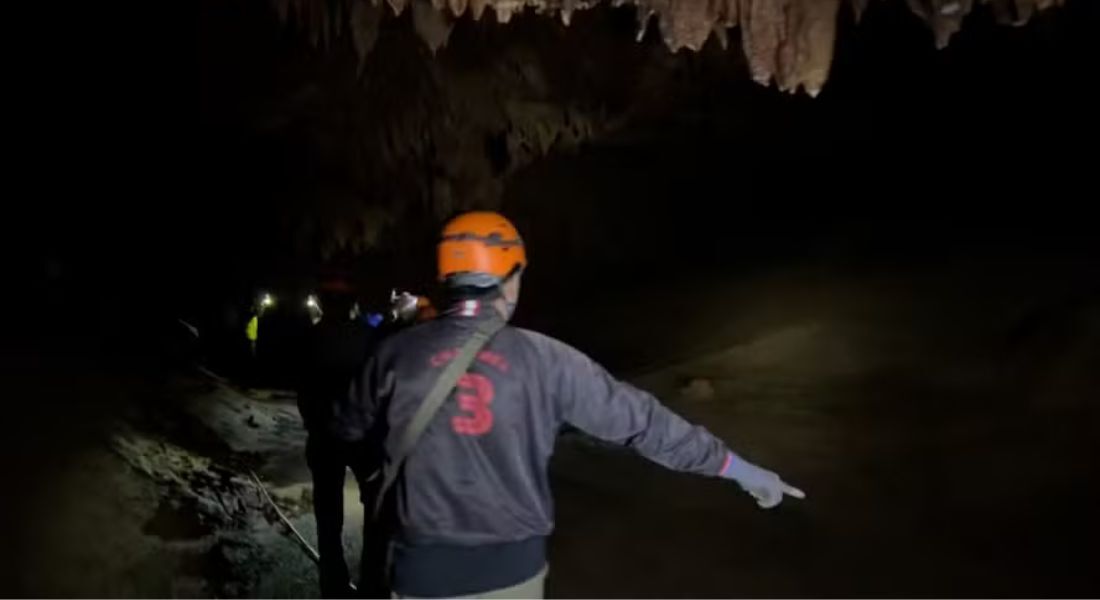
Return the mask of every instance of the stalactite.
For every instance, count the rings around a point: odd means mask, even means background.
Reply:
[[[899,0],[613,0],[619,4],[633,3],[639,14],[638,40],[642,40],[651,17],[655,16],[663,42],[674,52],[684,48],[698,52],[713,34],[726,47],[725,28],[740,27],[742,46],[754,80],[766,86],[774,81],[780,90],[792,92],[800,90],[815,96],[827,80],[835,44],[837,19],[846,2],[858,22],[873,1],[903,1]],[[469,12],[476,21],[488,7],[492,9],[498,23],[505,24],[528,7],[543,15],[555,16],[568,26],[575,11],[592,7],[598,2],[578,0],[424,0],[425,6],[414,6],[413,23],[417,32],[433,52],[444,46],[454,20]],[[272,0],[280,18],[287,22],[295,17],[309,32],[314,45],[327,46],[340,31],[336,20],[348,18],[355,45],[362,59],[369,53],[377,34],[376,14],[362,7],[368,0]],[[912,12],[928,24],[938,48],[946,47],[976,3],[989,3],[995,18],[1001,24],[1022,25],[1040,10],[1063,4],[1063,0],[903,0]],[[400,16],[411,0],[386,0],[394,14]]]

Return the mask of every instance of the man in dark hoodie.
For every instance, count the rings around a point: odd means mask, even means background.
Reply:
[[[360,372],[373,349],[375,333],[355,315],[355,298],[350,287],[340,279],[323,283],[318,297],[312,302],[324,316],[310,328],[302,345],[298,406],[308,433],[306,453],[313,480],[313,499],[320,557],[320,581],[322,597],[351,597],[349,573],[343,550],[342,533],[344,514],[344,487],[346,471],[350,467],[361,487],[367,476],[366,467],[369,461],[362,441],[347,441],[341,434],[349,386]]]
[[[542,597],[546,566],[546,540],[554,525],[548,465],[559,430],[567,423],[599,438],[631,447],[644,457],[672,469],[734,480],[766,509],[778,505],[785,495],[801,498],[805,495],[769,471],[745,461],[704,428],[691,425],[645,392],[620,381],[576,349],[544,335],[502,324],[510,318],[519,297],[521,275],[527,264],[524,245],[515,227],[498,213],[469,213],[452,220],[444,229],[439,248],[439,276],[451,299],[441,317],[398,333],[382,343],[353,388],[349,409],[346,438],[364,440],[370,449],[363,456],[382,457],[395,482],[386,500],[389,550],[378,554],[387,564],[386,578],[397,597],[444,597],[521,598]],[[432,388],[472,337],[489,337],[436,412],[419,410]],[[426,425],[408,452],[410,434],[420,420]]]

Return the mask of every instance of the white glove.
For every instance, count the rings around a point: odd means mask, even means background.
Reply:
[[[724,478],[736,481],[743,489],[757,500],[757,505],[764,509],[770,509],[780,504],[785,494],[803,500],[806,496],[803,491],[786,483],[775,473],[752,464],[731,453],[727,460],[727,465],[720,475]]]

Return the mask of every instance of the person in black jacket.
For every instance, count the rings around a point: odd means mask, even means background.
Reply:
[[[319,298],[314,301],[324,312],[322,317],[306,334],[302,349],[298,402],[299,410],[308,433],[306,455],[313,481],[313,498],[320,557],[320,584],[323,597],[351,597],[350,579],[343,549],[342,534],[344,515],[344,487],[346,471],[350,467],[361,488],[366,477],[368,461],[362,441],[343,439],[341,422],[345,420],[344,410],[349,387],[362,368],[374,345],[374,333],[353,312],[355,300],[347,284],[337,281],[324,283]]]
[[[576,349],[538,333],[506,326],[481,350],[407,458],[392,495],[389,582],[397,597],[542,597],[546,566],[546,540],[554,525],[548,465],[559,429],[567,423],[599,438],[631,447],[643,456],[670,469],[735,480],[766,509],[778,504],[785,494],[800,498],[805,495],[773,474],[742,459],[704,428],[691,425],[645,392],[620,381]],[[439,248],[440,277],[450,293],[451,303],[439,318],[398,333],[381,344],[352,390],[344,438],[366,441],[375,455],[393,461],[404,430],[443,369],[484,319],[509,319],[519,297],[521,274],[527,263],[520,234],[505,218],[494,213],[468,213],[447,224]]]

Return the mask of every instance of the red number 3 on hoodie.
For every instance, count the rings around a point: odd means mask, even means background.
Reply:
[[[466,414],[452,418],[452,428],[457,434],[475,436],[484,434],[492,430],[493,420],[493,415],[489,407],[494,395],[494,388],[491,380],[483,375],[472,373],[466,373],[460,378],[457,385],[456,398],[460,409]]]

